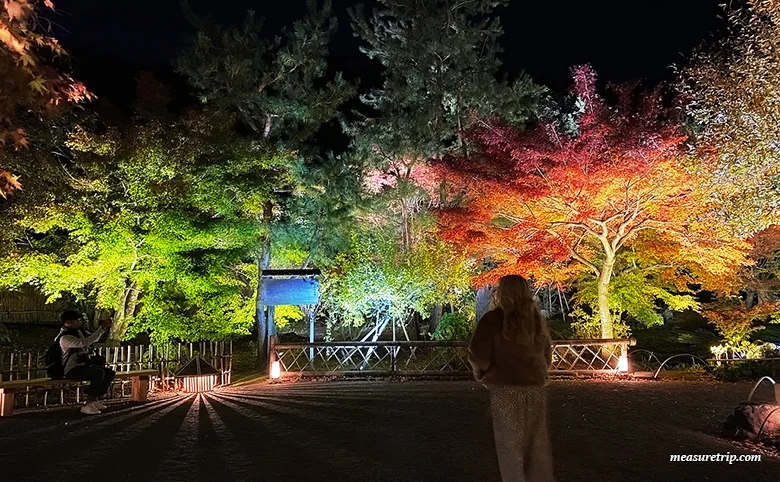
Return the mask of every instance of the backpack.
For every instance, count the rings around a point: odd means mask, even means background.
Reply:
[[[59,337],[57,337],[54,343],[46,351],[44,360],[46,373],[48,377],[55,380],[64,378],[64,367],[62,361],[62,351],[59,342]]]
[[[65,367],[65,364],[62,359],[63,354],[60,344],[61,337],[65,335],[78,335],[78,330],[69,330],[61,333],[56,337],[54,342],[47,350],[44,357],[45,370],[48,377],[54,380],[63,379],[65,375],[64,371]],[[65,362],[67,362],[70,357],[73,353],[73,349],[68,351]]]

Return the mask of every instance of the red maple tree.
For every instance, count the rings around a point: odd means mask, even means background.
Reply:
[[[52,0],[5,0],[0,3],[0,89],[0,198],[22,187],[19,178],[3,166],[4,148],[20,149],[28,146],[27,134],[18,117],[19,112],[33,111],[38,112],[49,111],[60,104],[81,102],[92,97],[84,85],[57,69],[53,59],[66,55],[65,51],[37,14],[40,9],[54,10]]]
[[[473,255],[493,261],[498,267],[480,275],[477,285],[492,282],[504,274],[517,273],[534,276],[540,282],[562,282],[588,271],[598,279],[598,309],[602,338],[614,337],[609,304],[609,287],[618,255],[627,248],[644,252],[644,258],[663,265],[667,277],[684,271],[723,285],[734,276],[735,264],[743,262],[745,245],[712,217],[705,185],[683,164],[685,136],[658,91],[640,93],[633,85],[612,87],[616,101],[610,105],[597,93],[595,72],[588,66],[573,68],[573,92],[581,109],[575,133],[566,135],[556,123],[548,123],[529,131],[521,131],[498,120],[480,122],[470,134],[480,153],[477,157],[452,159],[440,166],[448,183],[469,193],[470,202],[455,209],[443,210],[440,215],[444,237],[465,247]]]

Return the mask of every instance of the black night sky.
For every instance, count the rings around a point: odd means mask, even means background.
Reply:
[[[554,0],[534,1],[512,0],[509,7],[500,10],[505,33],[503,40],[505,69],[509,75],[524,69],[538,82],[555,89],[564,89],[569,85],[568,68],[574,64],[591,62],[604,80],[617,81],[637,79],[653,84],[671,78],[670,64],[682,62],[695,47],[712,36],[722,24],[719,0]],[[57,12],[51,18],[56,23],[55,34],[72,53],[75,74],[100,96],[120,105],[132,96],[135,75],[141,70],[153,71],[169,82],[173,82],[171,63],[194,30],[186,22],[178,0],[56,0]],[[268,0],[189,0],[196,14],[210,16],[223,23],[240,22],[246,10],[253,9],[264,19],[270,36],[305,13],[305,0],[272,1]],[[362,78],[361,90],[366,90],[378,81],[379,67],[358,53],[358,40],[352,36],[346,9],[360,3],[372,6],[372,1],[334,0],[334,8],[339,20],[339,30],[331,46],[331,64],[348,78]]]

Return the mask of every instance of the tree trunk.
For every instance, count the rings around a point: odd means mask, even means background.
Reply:
[[[758,293],[751,290],[747,290],[745,298],[745,305],[747,309],[750,309],[757,305],[759,300]]]
[[[487,285],[478,289],[476,295],[476,320],[479,321],[490,309],[491,302],[495,287],[494,285]]]
[[[604,339],[610,339],[614,337],[613,325],[609,308],[609,285],[613,271],[614,261],[614,257],[608,257],[603,263],[598,280],[598,309],[601,326],[601,337]]]
[[[268,360],[269,352],[268,350],[269,338],[268,324],[262,297],[262,286],[263,282],[262,271],[268,267],[270,260],[270,239],[266,238],[262,243],[261,251],[256,255],[255,260],[257,271],[256,308],[256,319],[258,331],[258,356],[262,363]]]
[[[139,292],[136,288],[135,283],[129,283],[125,288],[121,304],[117,307],[108,339],[108,343],[112,345],[119,345],[125,335],[136,308],[139,296]]]
[[[440,322],[443,312],[443,305],[437,304],[431,308],[429,329],[430,333],[434,333],[438,326]]]
[[[417,341],[421,340],[421,316],[418,315],[420,314],[414,313],[418,316],[413,316],[411,323],[412,339],[413,341]]]
[[[255,258],[255,262],[257,270],[256,311],[256,318],[258,329],[258,357],[263,365],[269,360],[269,337],[272,333],[269,332],[268,320],[265,313],[265,307],[262,297],[262,282],[263,284],[262,272],[270,266],[271,256],[271,242],[270,233],[265,235],[260,239],[259,248]],[[269,227],[272,219],[273,204],[270,200],[265,203],[262,216],[263,220]]]
[[[402,201],[401,233],[402,241],[402,251],[408,251],[411,247],[411,223],[410,214],[407,207],[405,202]]]
[[[102,312],[101,308],[95,307],[93,313],[92,319],[89,327],[90,331],[94,331],[94,330],[98,329],[101,318],[100,319]]]

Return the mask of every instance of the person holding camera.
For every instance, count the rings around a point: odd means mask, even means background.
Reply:
[[[61,319],[63,325],[57,338],[62,352],[62,362],[64,369],[64,378],[79,381],[89,381],[91,385],[86,389],[87,401],[81,409],[82,413],[89,415],[101,414],[100,410],[107,408],[100,400],[107,392],[115,376],[115,371],[105,366],[106,362],[105,357],[89,355],[88,348],[100,339],[103,334],[107,332],[111,325],[111,320],[102,321],[98,330],[91,334],[78,327],[82,316],[79,312],[69,310],[62,314]]]

